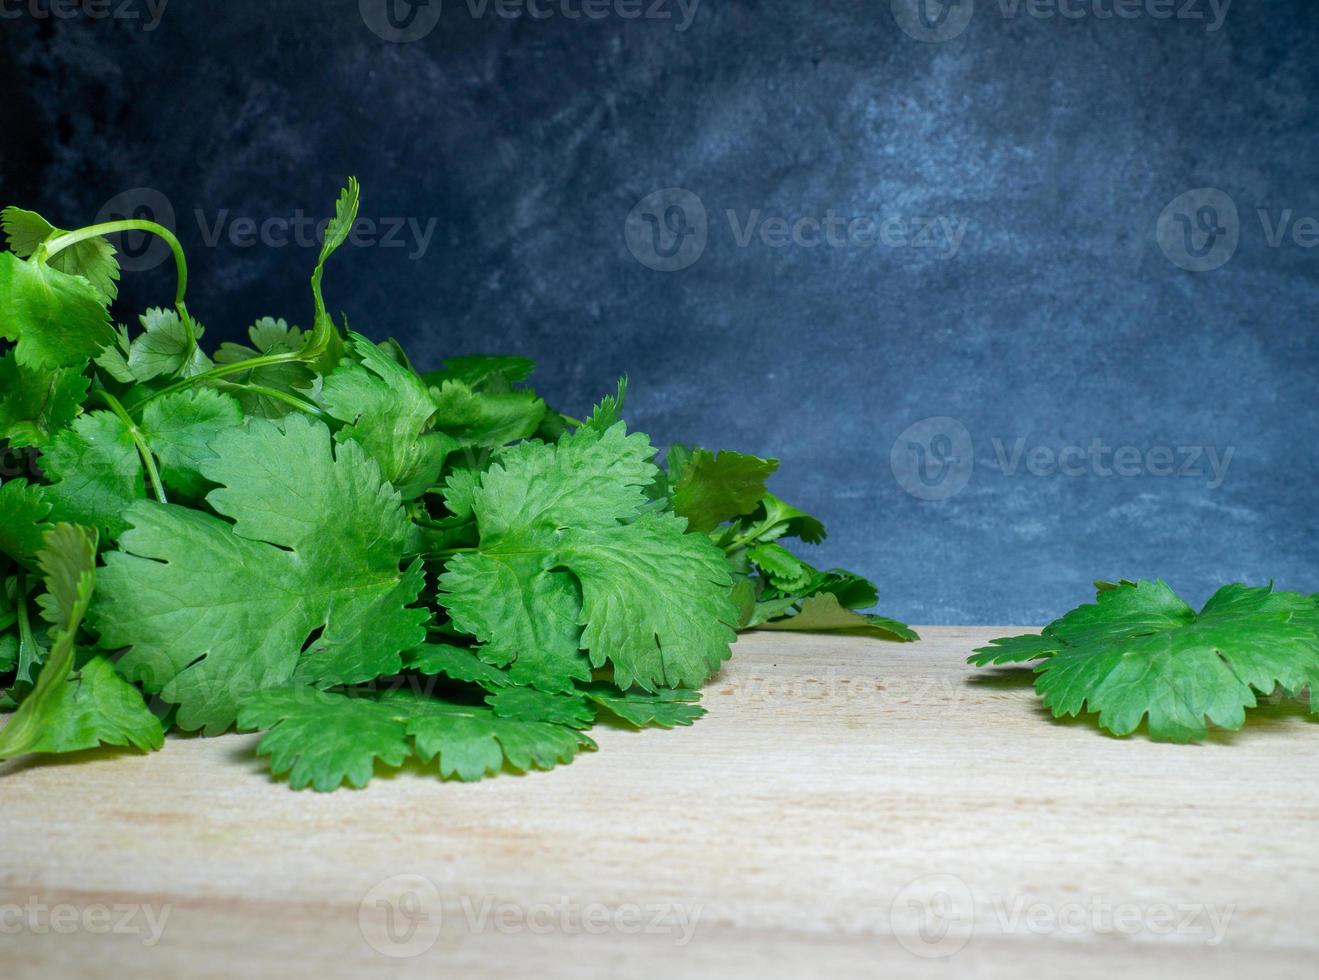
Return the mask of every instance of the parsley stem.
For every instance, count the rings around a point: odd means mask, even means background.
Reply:
[[[27,603],[28,585],[26,572],[20,566],[17,577],[15,601],[19,633],[19,654],[17,679],[21,682],[30,683],[33,679],[31,675],[38,648],[31,626]]]
[[[155,392],[131,406],[130,410],[135,412],[157,398],[183,390],[205,381],[221,379],[237,374],[269,366],[305,360],[303,351],[290,351],[276,354],[267,354],[237,362],[217,366],[209,370],[181,380]]]
[[[44,250],[47,258],[71,246],[90,239],[106,235],[131,231],[140,231],[156,235],[166,242],[173,255],[177,272],[176,306],[182,311],[188,280],[187,262],[182,247],[177,238],[168,228],[151,221],[140,219],[127,219],[94,225],[62,234],[45,243]]]
[[[327,418],[327,414],[320,408],[314,404],[293,394],[264,386],[245,382],[230,382],[232,387],[280,401],[298,410],[322,419]]]
[[[104,389],[98,389],[97,393],[100,398],[125,425],[134,443],[141,458],[154,494],[159,502],[168,503],[154,458],[139,429],[129,413],[114,395]]]

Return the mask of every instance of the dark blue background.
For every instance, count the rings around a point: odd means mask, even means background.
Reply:
[[[382,41],[351,2],[171,2],[152,31],[145,0],[128,0],[141,19],[0,19],[3,196],[69,226],[87,222],[116,194],[146,185],[168,198],[193,265],[190,305],[218,342],[265,313],[307,321],[312,247],[239,247],[227,235],[208,247],[198,223],[327,214],[346,174],[362,178],[364,217],[437,222],[428,249],[354,246],[335,258],[326,284],[330,303],[371,336],[397,335],[425,368],[449,354],[486,350],[535,355],[541,392],[569,413],[580,413],[624,371],[633,379],[629,418],[661,444],[677,439],[781,457],[779,494],[825,517],[832,533],[813,560],[853,566],[881,582],[883,611],[915,622],[1040,623],[1085,598],[1093,577],[1163,576],[1195,601],[1229,579],[1319,590],[1318,341],[1319,249],[1269,241],[1260,219],[1319,217],[1319,11],[1314,3],[1236,0],[1215,32],[1206,0],[1177,17],[1104,18],[1085,0],[1082,18],[1005,16],[998,0],[980,0],[956,37],[932,44],[901,31],[888,0],[702,2],[686,31],[673,20],[588,20],[473,17],[463,0],[448,0],[436,29],[411,44]],[[945,219],[966,227],[956,255],[906,244],[739,245],[726,215],[788,218]],[[1113,461],[1066,476],[1038,463],[1003,473],[994,443],[1060,451],[1067,445],[1150,448],[1193,446],[1234,453],[1221,487],[1205,475],[1103,475]],[[652,191],[673,186],[697,196],[709,217],[706,247],[691,267],[667,273],[638,262],[624,229],[630,210]],[[1171,262],[1155,232],[1165,205],[1196,188],[1217,188],[1239,208],[1236,251],[1222,268],[1194,272]],[[126,277],[124,310],[171,299],[172,274],[166,267]],[[1203,195],[1180,209],[1193,224],[1192,245],[1216,245],[1198,229]],[[1218,209],[1205,226],[1230,243],[1230,216]],[[908,466],[926,451],[925,483]]]

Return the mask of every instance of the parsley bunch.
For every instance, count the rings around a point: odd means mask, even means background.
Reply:
[[[204,329],[186,307],[187,265],[176,237],[155,223],[130,219],[68,232],[16,207],[0,216],[10,247],[0,259],[0,429],[0,448],[31,469],[0,486],[0,686],[14,715],[0,734],[0,757],[76,751],[101,744],[157,749],[166,731],[263,730],[260,752],[296,787],[365,786],[379,765],[398,767],[410,758],[458,780],[554,766],[595,745],[585,731],[600,718],[638,727],[689,725],[702,714],[696,689],[722,666],[738,628],[861,630],[896,640],[917,638],[899,622],[857,612],[876,601],[874,585],[849,572],[814,569],[781,545],[785,539],[822,540],[822,525],[765,490],[777,461],[675,445],[662,472],[648,438],[622,422],[625,382],[582,422],[553,410],[525,384],[534,364],[519,357],[455,357],[434,373],[418,373],[397,343],[377,343],[334,322],[321,295],[324,267],[356,222],[359,188],[352,180],[339,198],[311,279],[314,318],[306,331],[269,317],[250,327],[249,342],[203,351]],[[120,272],[108,235],[132,230],[159,235],[173,251],[179,281],[173,308],[147,310],[133,332],[109,318]]]
[[[1201,741],[1208,735],[1206,719],[1218,727],[1236,731],[1245,723],[1245,709],[1257,706],[1257,696],[1279,692],[1293,697],[1311,689],[1311,711],[1319,711],[1313,692],[1319,688],[1319,597],[1232,584],[1219,589],[1197,614],[1162,581],[1099,583],[1096,603],[1083,605],[1045,627],[1042,634],[996,639],[968,660],[977,667],[1037,661],[1035,689],[1056,718],[1097,711],[1100,726],[1119,736],[1131,734],[1145,721],[1151,738],[1181,743]]]

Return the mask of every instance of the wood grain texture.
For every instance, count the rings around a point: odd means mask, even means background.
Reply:
[[[406,769],[359,792],[294,793],[264,775],[250,736],[172,740],[154,757],[102,752],[72,762],[19,762],[0,767],[0,970],[8,977],[417,977],[1050,976],[1313,976],[1319,957],[1319,727],[1296,705],[1267,705],[1243,732],[1192,747],[1108,738],[1087,722],[1054,723],[1038,705],[1026,673],[977,671],[962,663],[970,649],[1005,630],[930,627],[922,644],[901,646],[863,639],[757,634],[740,640],[728,669],[707,688],[708,718],[677,732],[596,729],[601,750],[556,771],[468,784],[442,783]],[[104,934],[96,909],[139,904],[168,915],[160,941],[152,947],[144,912],[128,923],[138,934]],[[384,916],[396,912],[394,938],[405,937],[412,894],[431,915],[404,945],[389,939]],[[56,935],[41,919],[44,906],[78,920]],[[429,945],[413,959],[388,956]]]

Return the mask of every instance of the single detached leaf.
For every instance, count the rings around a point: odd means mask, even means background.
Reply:
[[[22,479],[12,479],[0,486],[0,552],[25,563],[32,561],[43,547],[44,535],[53,528],[48,519],[52,506],[46,498],[44,489],[39,485],[31,485]]]
[[[211,485],[201,473],[201,464],[216,457],[210,445],[221,433],[240,426],[243,418],[241,405],[230,395],[209,388],[190,388],[164,395],[149,402],[144,409],[141,429],[148,446],[159,461],[162,480],[171,491],[193,499],[200,498]]]
[[[244,429],[225,431],[210,444],[217,457],[200,463],[202,476],[220,486],[206,498],[220,517],[176,506],[144,502],[131,506],[125,515],[132,528],[120,537],[120,551],[108,555],[93,620],[107,649],[130,648],[118,665],[125,674],[179,707],[178,726],[218,733],[233,724],[238,702],[248,693],[296,681],[321,687],[360,682],[399,672],[403,653],[422,644],[427,611],[411,608],[424,583],[419,562],[400,574],[407,523],[397,492],[381,479],[378,468],[353,441],[334,447],[328,427],[295,414],[277,424],[256,418]]]
[[[140,457],[127,428],[117,416],[107,411],[96,411],[81,416],[67,429],[57,434],[42,459],[46,475],[54,482],[46,490],[46,497],[52,503],[54,519],[94,528],[107,540],[116,539],[127,527],[125,508],[145,496],[145,481]]]
[[[716,455],[698,448],[687,458],[680,474],[668,474],[673,487],[672,498],[675,512],[688,519],[690,530],[704,532],[712,531],[723,523],[749,514],[757,509],[766,494],[766,481],[778,468],[778,461],[726,451]]]
[[[919,635],[907,625],[896,620],[881,616],[859,613],[842,606],[835,595],[826,592],[806,598],[802,603],[800,612],[790,618],[775,620],[761,624],[756,628],[765,630],[812,632],[853,631],[872,634],[880,638],[908,642],[919,640]]]
[[[0,440],[7,440],[13,448],[33,447],[44,448],[55,433],[67,428],[81,411],[81,405],[86,399],[90,381],[79,368],[37,369],[20,366],[14,354],[0,356]]]
[[[29,368],[47,370],[68,367],[82,368],[114,339],[103,295],[85,278],[70,275],[40,263],[23,261],[12,252],[0,253],[0,338],[16,342],[15,355],[19,364]]]
[[[52,626],[53,646],[33,688],[0,735],[0,759],[32,753],[56,753],[83,750],[101,744],[130,745],[145,751],[161,748],[164,733],[157,718],[148,710],[139,693],[115,673],[114,668],[101,657],[93,657],[79,669],[75,669],[75,640],[95,587],[96,540],[81,528],[61,523],[48,533],[39,560],[48,592],[41,598],[43,613]]]
[[[385,478],[396,486],[405,500],[416,498],[436,484],[447,454],[458,446],[456,440],[443,433],[430,431],[430,424],[437,411],[427,386],[412,371],[393,360],[381,348],[357,334],[351,334],[352,350],[360,359],[360,363],[345,359],[324,380],[320,394],[321,403],[334,418],[346,424],[339,436],[358,442],[380,466]]]
[[[1256,694],[1271,694],[1277,687],[1295,693],[1319,676],[1319,637],[1313,628],[1314,604],[1310,597],[1235,584],[1220,588],[1197,615],[1162,581],[1140,581],[1101,586],[1095,603],[1079,607],[1047,627],[1042,638],[1009,638],[977,652],[976,664],[1038,658],[1036,689],[1055,716],[1075,716],[1087,710],[1098,713],[1100,726],[1119,736],[1130,734],[1146,721],[1151,738],[1176,742],[1201,741],[1207,734],[1206,721],[1233,731],[1244,723],[1246,709],[1256,705]]]

